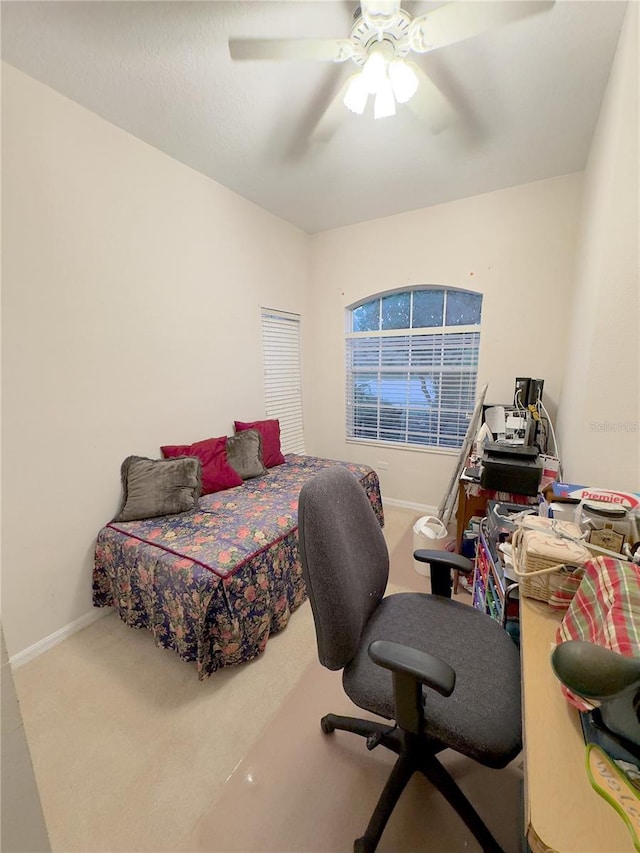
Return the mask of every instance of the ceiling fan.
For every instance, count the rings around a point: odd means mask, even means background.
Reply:
[[[230,56],[235,60],[307,60],[340,63],[354,63],[358,68],[343,84],[319,120],[312,135],[313,139],[324,139],[331,135],[346,108],[357,114],[363,114],[371,95],[375,119],[395,115],[397,104],[405,104],[437,133],[452,122],[453,107],[420,65],[408,58],[410,54],[425,54],[478,35],[488,30],[545,10],[553,6],[553,2],[506,0],[498,2],[449,2],[423,15],[414,17],[401,8],[400,0],[362,0],[354,14],[354,22],[348,38],[312,39],[229,39]]]

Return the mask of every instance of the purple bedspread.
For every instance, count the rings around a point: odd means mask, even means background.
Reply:
[[[296,608],[307,598],[297,547],[297,502],[302,483],[324,468],[339,463],[359,478],[382,526],[383,514],[378,477],[368,466],[288,454],[285,464],[269,469],[266,475],[247,481],[241,486],[201,498],[197,511],[139,521],[108,524],[97,537],[93,578],[93,605],[115,607],[126,625],[151,630],[157,645],[175,650],[184,660],[196,662],[200,679],[220,668],[252,659],[263,652],[270,634],[283,628]]]

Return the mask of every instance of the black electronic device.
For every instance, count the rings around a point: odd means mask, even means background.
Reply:
[[[484,446],[485,453],[494,457],[532,459],[537,458],[539,451],[537,447],[520,445],[504,444],[497,442],[487,442]]]
[[[538,455],[538,449],[534,447],[511,446],[491,443],[486,445],[483,453],[481,478],[480,483],[482,488],[533,496],[537,495],[542,475],[542,465]]]
[[[537,433],[538,422],[529,411],[528,411],[524,436],[524,446],[534,446]]]
[[[538,402],[542,399],[543,388],[544,384],[544,379],[532,379],[529,380],[529,385],[527,401],[527,405],[531,406],[532,405],[537,406]]]
[[[531,378],[516,377],[515,381],[514,398],[514,406],[518,409],[526,408],[528,406]]]

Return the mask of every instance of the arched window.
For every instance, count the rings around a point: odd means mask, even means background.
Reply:
[[[384,294],[348,308],[348,329],[346,337],[346,434],[348,439],[384,442],[413,446],[456,449],[461,447],[475,405],[482,299],[482,294],[469,291],[422,286]]]

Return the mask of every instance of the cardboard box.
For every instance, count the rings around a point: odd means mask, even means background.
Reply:
[[[640,510],[640,493],[633,493],[609,490],[561,482],[555,482],[552,487],[554,499],[579,501],[584,500],[601,502],[620,506],[630,510]]]

